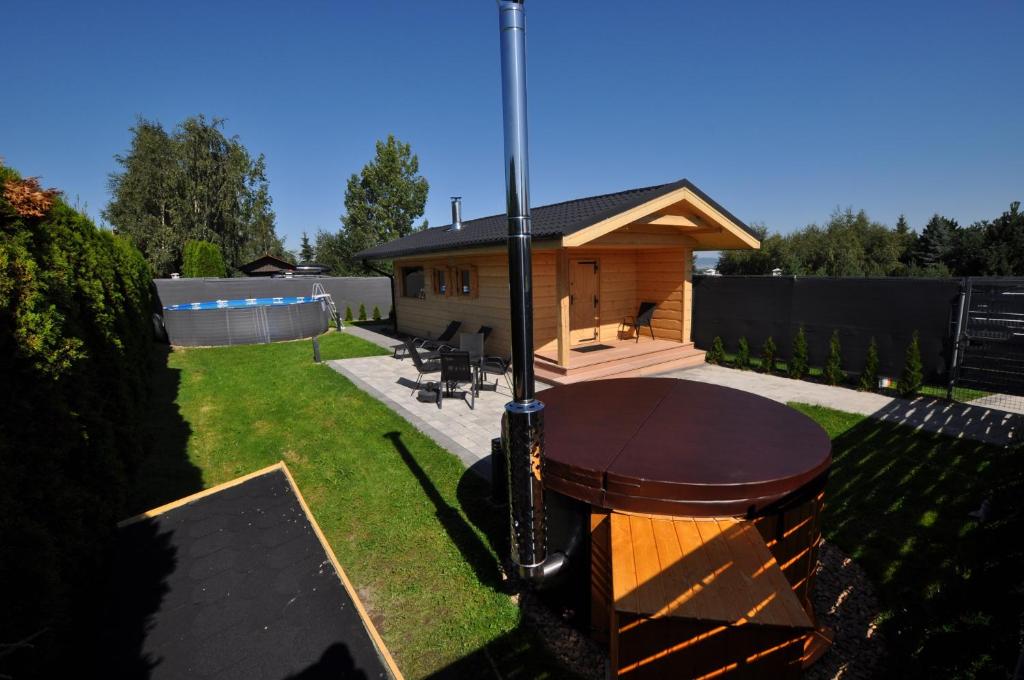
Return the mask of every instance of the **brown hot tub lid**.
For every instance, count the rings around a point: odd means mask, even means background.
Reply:
[[[827,434],[811,419],[784,405],[753,394],[729,388],[686,380],[636,378],[594,381],[546,390],[540,397],[545,404],[546,438],[545,480],[550,489],[608,508],[665,514],[732,515],[755,511],[792,493],[826,472],[831,461],[831,445]]]

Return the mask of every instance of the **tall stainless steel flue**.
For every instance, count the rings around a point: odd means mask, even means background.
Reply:
[[[560,554],[547,555],[546,516],[542,479],[544,434],[543,404],[535,398],[534,380],[531,233],[529,190],[525,52],[525,14],[522,0],[498,0],[500,34],[507,218],[513,377],[513,400],[506,405],[503,418],[502,437],[508,469],[511,546],[511,557],[521,577],[542,581],[562,568],[566,558]]]

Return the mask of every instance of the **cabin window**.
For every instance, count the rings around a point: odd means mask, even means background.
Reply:
[[[410,298],[423,298],[425,293],[424,269],[421,267],[401,267],[402,296]]]
[[[478,283],[477,268],[474,266],[460,266],[457,271],[457,277],[456,282],[458,287],[457,294],[461,297],[477,297],[478,293]]]
[[[437,268],[432,270],[433,290],[434,294],[441,296],[445,296],[450,294],[448,282],[449,279],[448,270],[443,268]]]

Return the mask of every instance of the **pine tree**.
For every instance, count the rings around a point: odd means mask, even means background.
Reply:
[[[918,332],[914,331],[911,342],[907,347],[903,372],[897,384],[897,391],[905,398],[913,397],[919,391],[923,381],[923,373],[919,343]]]
[[[823,371],[823,376],[826,383],[830,385],[838,385],[843,382],[845,376],[842,369],[841,348],[839,334],[839,330],[834,330],[829,342],[829,351]]]
[[[738,342],[738,350],[735,359],[735,367],[746,371],[750,366],[750,354],[748,342],[745,337],[741,337]]]
[[[773,338],[770,335],[765,341],[762,347],[761,354],[761,371],[769,374],[774,371],[777,354],[777,347]]]
[[[372,319],[375,321],[381,321],[381,313],[378,306],[374,305],[372,312]]]
[[[299,258],[301,263],[310,263],[314,261],[315,257],[314,249],[307,234],[304,230],[301,235],[301,240]]]
[[[705,356],[705,362],[712,364],[723,364],[725,353],[723,343],[720,336],[715,336],[710,349]]]
[[[359,307],[359,311],[358,318],[359,321],[367,321],[367,315],[365,305],[361,303]]]
[[[807,375],[808,369],[808,349],[805,332],[803,326],[800,326],[796,336],[794,337],[791,357],[788,363],[789,378],[802,379]]]
[[[353,315],[352,310],[350,306],[346,306],[344,318],[344,321],[350,323],[353,321]]]
[[[867,351],[864,366],[859,378],[859,389],[869,391],[876,389],[878,382],[878,375],[879,361],[877,345],[874,337],[871,337]]]

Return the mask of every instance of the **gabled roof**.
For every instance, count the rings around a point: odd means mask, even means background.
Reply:
[[[269,254],[266,254],[258,258],[239,267],[244,273],[261,272],[286,271],[291,271],[295,269],[295,265],[282,259]]]
[[[531,208],[533,240],[555,239],[568,236],[616,215],[683,188],[690,190],[727,218],[756,239],[757,235],[746,225],[735,217],[688,180],[682,179],[675,182],[579,199],[543,206]],[[358,259],[380,260],[426,253],[505,244],[507,233],[507,218],[503,213],[481,218],[463,221],[462,230],[451,230],[449,225],[423,230],[381,245],[361,251],[355,255]]]

